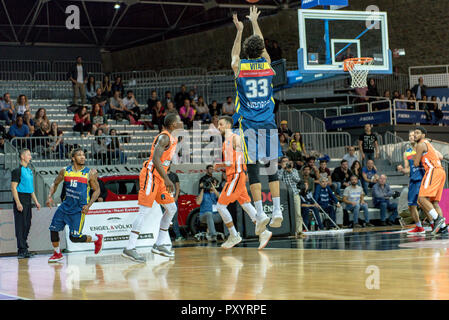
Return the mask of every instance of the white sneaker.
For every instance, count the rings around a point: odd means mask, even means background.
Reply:
[[[234,236],[230,235],[227,240],[227,241],[223,243],[221,247],[225,249],[229,249],[233,247],[242,241],[242,238],[241,238],[239,233],[237,233],[237,236]]]
[[[270,219],[269,217],[264,214],[260,219],[259,219],[256,218],[255,235],[259,235],[266,230],[266,225],[269,223]]]
[[[258,250],[262,250],[268,243],[272,236],[272,232],[265,230],[259,236],[259,240],[260,244],[258,248]]]
[[[274,228],[279,228],[281,225],[283,220],[283,216],[281,211],[280,210],[278,211],[273,212],[272,217],[271,223],[269,225]]]

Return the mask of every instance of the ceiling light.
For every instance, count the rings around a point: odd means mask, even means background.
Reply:
[[[120,9],[121,6],[119,2],[118,2],[114,4],[114,9],[116,9],[116,10]]]

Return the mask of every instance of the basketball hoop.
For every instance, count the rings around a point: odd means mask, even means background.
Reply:
[[[373,63],[374,59],[369,57],[363,58],[355,58],[345,59],[343,67],[344,71],[349,71],[352,79],[351,88],[362,88],[367,86],[367,78],[369,71],[370,67]]]

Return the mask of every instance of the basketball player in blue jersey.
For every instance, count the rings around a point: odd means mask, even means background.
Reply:
[[[270,64],[271,60],[265,47],[263,37],[257,21],[260,13],[256,7],[252,6],[248,17],[251,22],[253,30],[253,35],[247,38],[243,44],[243,49],[246,59],[240,59],[241,43],[243,28],[243,23],[239,21],[236,14],[232,17],[237,30],[237,35],[232,50],[232,61],[231,65],[234,72],[237,92],[235,106],[234,121],[238,120],[240,136],[247,166],[250,189],[257,212],[256,219],[256,229],[263,231],[270,220],[264,212],[262,202],[259,164],[263,163],[267,167],[273,168],[272,172],[268,173],[269,186],[273,202],[273,211],[270,227],[280,227],[283,219],[280,203],[280,197],[279,182],[277,174],[277,159],[282,153],[278,138],[277,128],[273,112],[275,106],[272,83],[275,73]]]
[[[61,170],[50,188],[49,195],[46,204],[50,208],[53,204],[53,196],[62,181],[66,191],[65,198],[55,213],[49,228],[51,241],[54,248],[54,254],[49,258],[48,262],[57,262],[63,259],[59,246],[59,231],[62,231],[67,224],[70,230],[70,240],[73,242],[83,243],[94,242],[95,246],[95,255],[101,251],[103,243],[103,235],[99,234],[92,236],[82,234],[85,216],[94,202],[97,200],[100,194],[100,188],[98,183],[96,170],[92,170],[85,166],[85,157],[83,149],[74,149],[72,152],[72,165]],[[91,188],[93,191],[92,197],[88,196]]]
[[[425,230],[422,226],[419,216],[418,209],[418,197],[421,185],[425,172],[424,167],[420,164],[419,168],[414,166],[414,156],[416,153],[416,144],[414,136],[414,130],[409,130],[409,140],[411,147],[406,150],[403,155],[404,161],[404,166],[400,165],[397,167],[398,171],[409,175],[410,178],[408,196],[408,203],[410,212],[412,217],[415,222],[416,227],[412,230],[406,233],[412,235],[419,234],[425,234]]]

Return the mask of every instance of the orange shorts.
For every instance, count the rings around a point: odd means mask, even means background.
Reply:
[[[441,201],[443,191],[446,179],[446,174],[443,168],[439,168],[435,169],[431,169],[425,174],[420,187],[419,196],[429,198],[430,201]]]
[[[237,201],[241,204],[247,203],[252,201],[247,191],[246,184],[247,177],[245,173],[236,173],[233,177],[229,178],[224,187],[222,191],[218,200],[218,203],[226,206],[233,202]]]
[[[157,176],[156,176],[149,170],[145,167],[143,167],[140,173],[139,180],[140,185],[140,189],[138,195],[138,204],[151,208],[155,200],[159,204],[165,204],[174,203],[175,201],[172,194],[167,191],[164,181]]]

